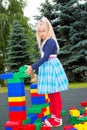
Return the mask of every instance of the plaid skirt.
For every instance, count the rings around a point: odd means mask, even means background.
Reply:
[[[38,72],[38,84],[37,86],[39,95],[40,94],[45,94],[59,92],[63,91],[68,89],[68,80],[64,70],[61,63],[60,62],[58,58],[49,58],[51,59],[47,59],[49,60],[47,61],[40,66]]]

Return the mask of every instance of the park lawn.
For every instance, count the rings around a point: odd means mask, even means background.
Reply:
[[[74,83],[69,83],[69,87],[70,89],[77,88],[87,88],[87,82],[77,83],[78,82]],[[2,93],[7,92],[7,87],[0,87],[0,93]],[[29,90],[29,86],[25,86],[25,90]]]
[[[83,82],[81,83],[75,82],[77,83],[71,83],[69,84],[69,88],[87,88],[87,82]]]

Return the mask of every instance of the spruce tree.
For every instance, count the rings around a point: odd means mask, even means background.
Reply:
[[[87,2],[84,4],[79,4],[78,2],[78,7],[77,5],[72,13],[75,19],[77,19],[70,25],[73,27],[71,27],[69,35],[70,35],[70,39],[72,46],[70,49],[72,53],[72,55],[70,55],[68,63],[71,68],[70,70],[71,70],[74,75],[75,79],[75,80],[80,81],[87,81],[87,32],[86,34],[87,30]]]
[[[29,59],[28,46],[27,34],[25,34],[25,31],[21,24],[18,20],[14,20],[13,25],[11,28],[9,36],[9,41],[7,50],[8,52],[7,57],[8,55],[7,61],[7,65],[9,70],[13,72],[17,72],[20,66],[25,65],[29,63]]]
[[[56,30],[59,31],[56,33],[60,35],[59,41],[61,49],[59,57],[61,60],[63,64],[64,68],[65,68],[68,75],[69,81],[86,81],[87,79],[87,75],[86,77],[87,71],[87,37],[86,33],[87,29],[87,2],[83,3],[85,4],[80,4],[78,0],[69,0],[71,1],[66,0],[64,3],[60,1],[56,7],[60,7],[57,9],[60,10],[59,18],[60,22],[60,27],[57,26]]]

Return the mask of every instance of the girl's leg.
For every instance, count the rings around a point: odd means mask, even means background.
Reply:
[[[61,94],[60,92],[55,92],[57,93],[49,94],[48,95],[50,99],[50,108],[51,114],[56,116],[57,118],[61,118],[62,105],[62,101]]]
[[[62,108],[62,101],[60,92],[55,92],[57,93],[49,94],[48,95],[50,99],[50,111],[52,115],[52,117],[47,119],[45,119],[44,123],[46,123],[44,124],[51,127],[56,126],[61,126],[62,124],[61,112]]]
[[[54,93],[55,107],[55,114],[57,118],[61,118],[62,105],[62,101],[61,94],[60,92],[55,92],[57,93]]]
[[[55,107],[54,94],[52,93],[53,94],[48,94],[48,96],[50,100],[50,111],[52,115],[55,115],[56,114],[55,111],[56,108]]]

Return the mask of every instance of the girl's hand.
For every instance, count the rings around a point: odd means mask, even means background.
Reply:
[[[32,73],[32,67],[33,66],[29,65],[30,66],[26,65],[27,67],[26,74],[29,75]]]

